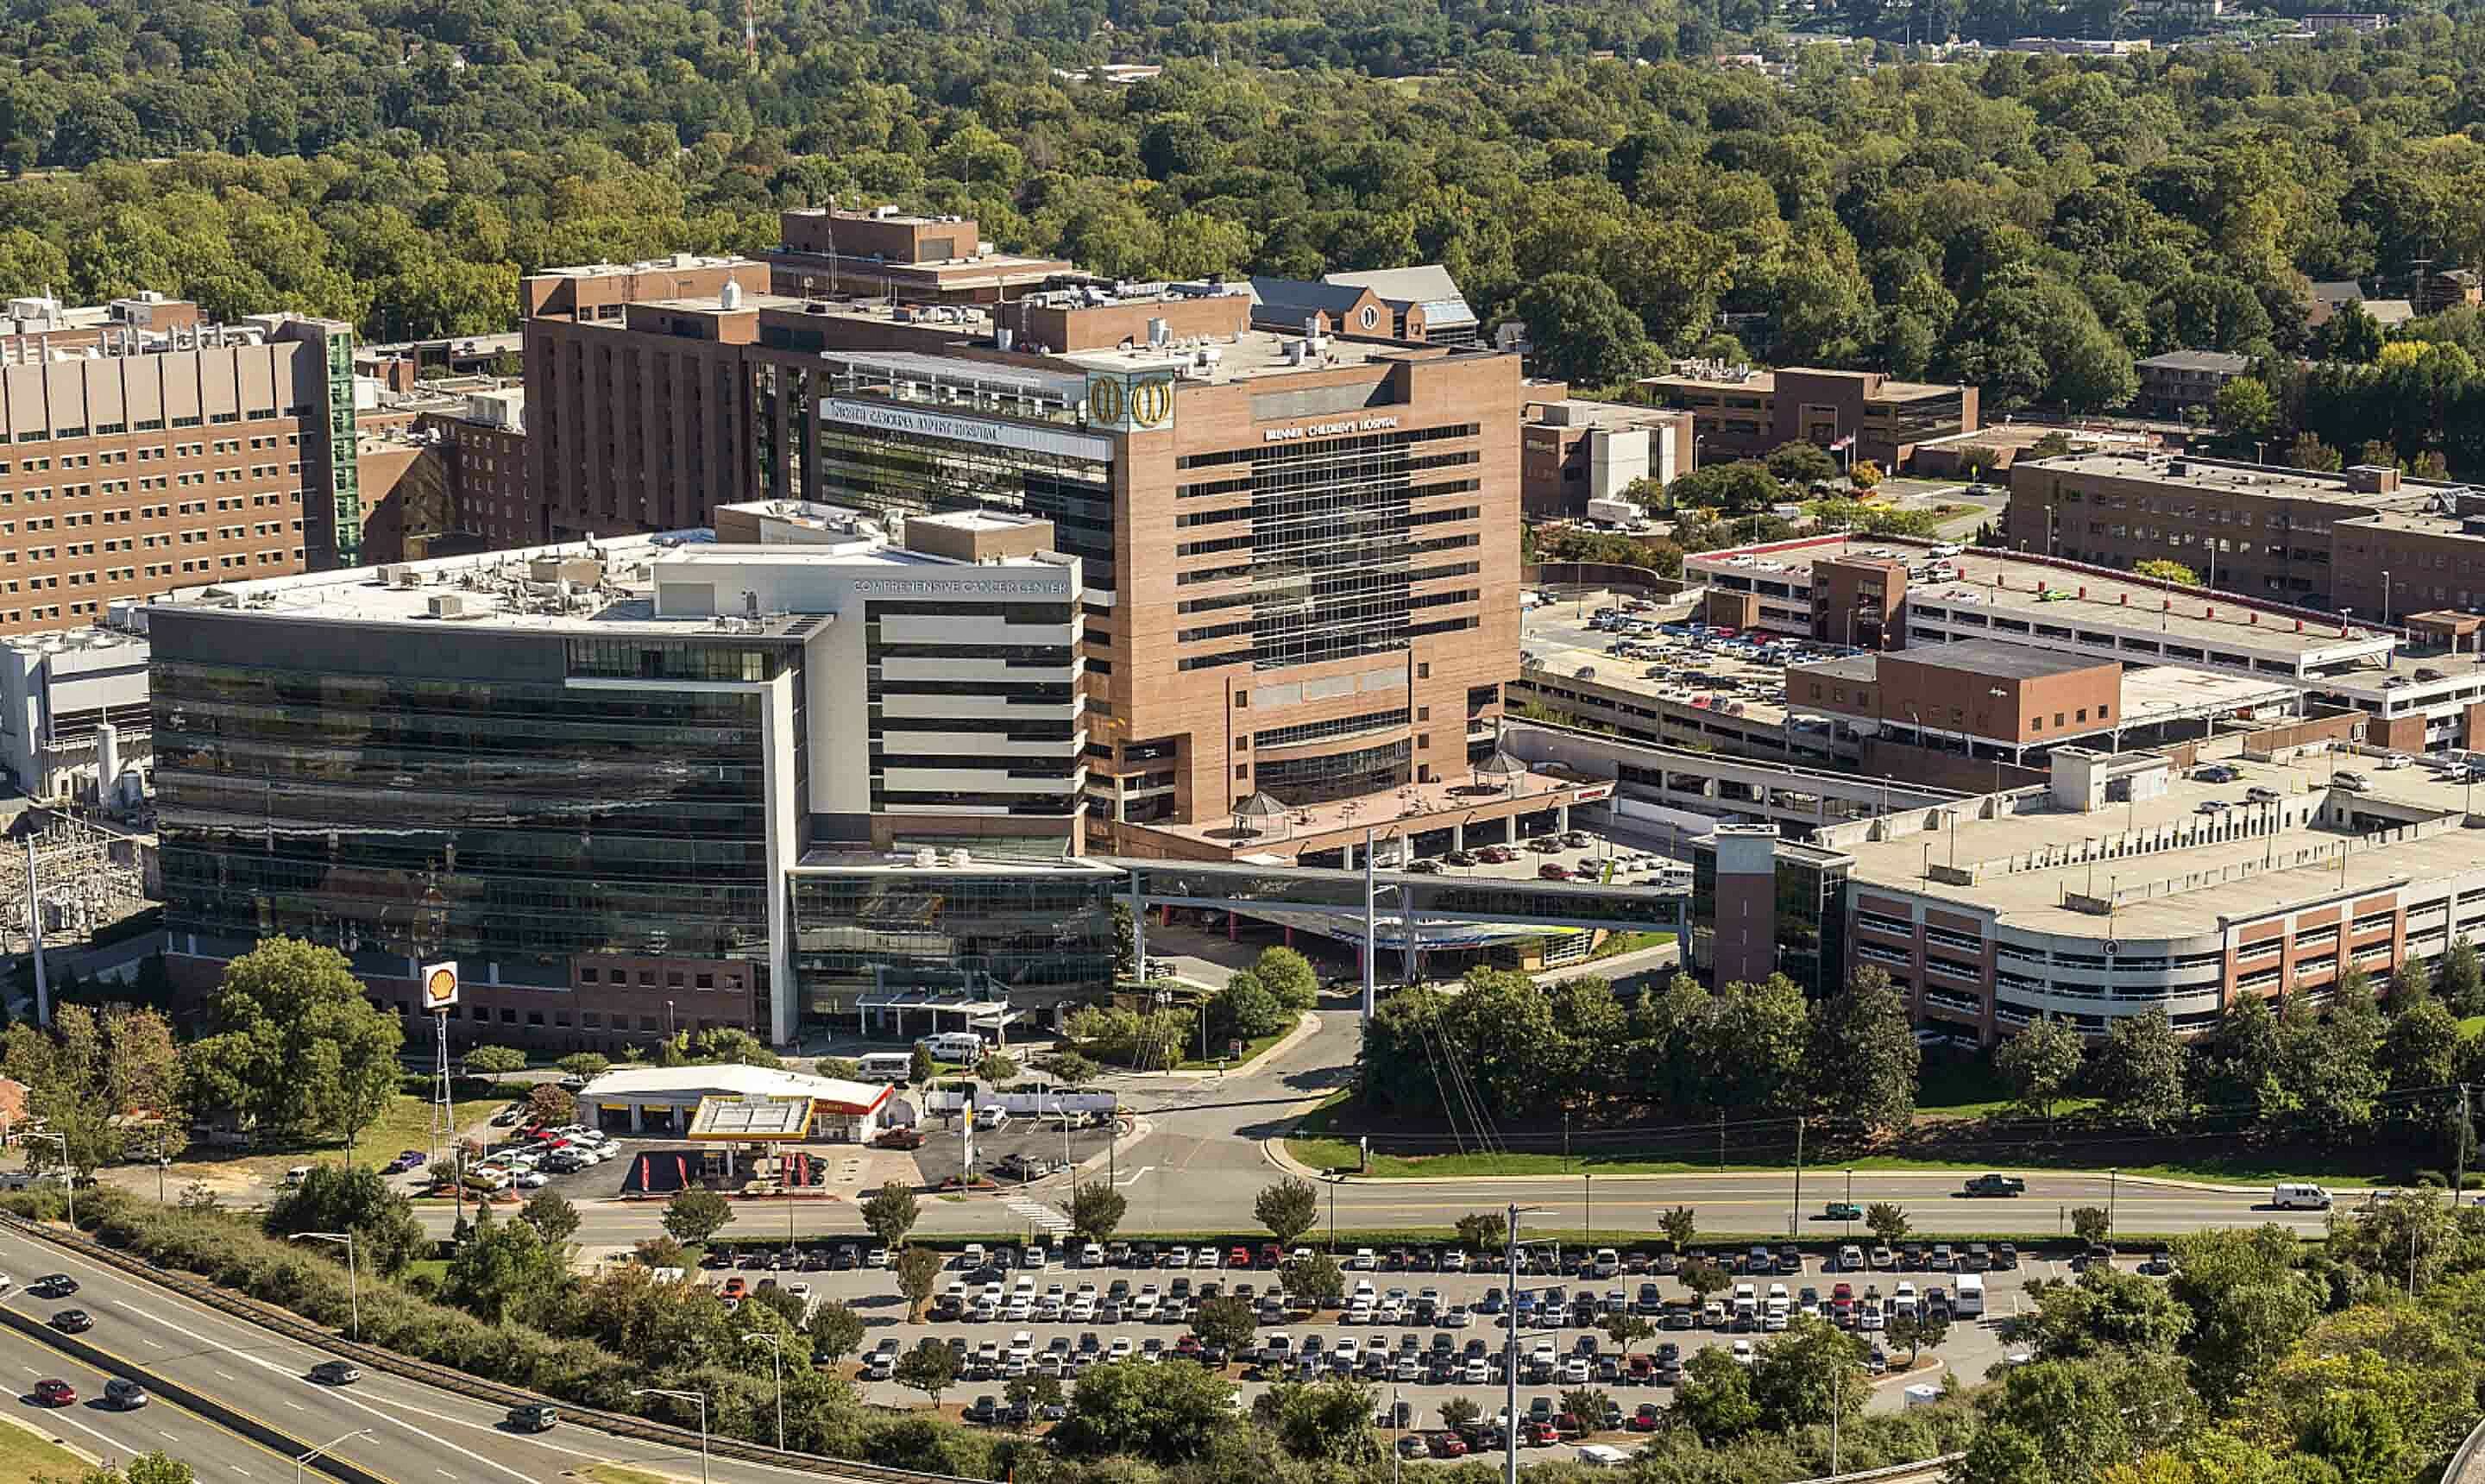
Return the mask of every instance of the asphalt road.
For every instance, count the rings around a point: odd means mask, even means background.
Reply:
[[[96,1317],[88,1341],[248,1413],[314,1444],[360,1430],[369,1431],[338,1444],[337,1453],[405,1484],[438,1479],[552,1484],[565,1472],[597,1461],[635,1462],[691,1474],[700,1468],[696,1450],[668,1449],[566,1424],[540,1436],[507,1431],[504,1410],[413,1382],[369,1372],[356,1385],[334,1388],[309,1381],[306,1372],[327,1355],[189,1302],[170,1292],[30,1238],[0,1232],[0,1269],[20,1279],[65,1272],[82,1284],[74,1298],[57,1303],[14,1295],[8,1302],[45,1312],[74,1304]],[[87,1415],[85,1407],[48,1414],[66,1422],[71,1415],[112,1438],[172,1433],[220,1451],[194,1453],[158,1435],[165,1451],[194,1464],[203,1481],[236,1473],[268,1478],[290,1473],[290,1464],[158,1401],[137,1414]],[[89,1378],[99,1392],[102,1379],[12,1333],[0,1363],[68,1379],[85,1396]],[[711,1461],[712,1478],[751,1483],[824,1475],[718,1460]],[[205,1439],[203,1427],[227,1441]]]
[[[65,1443],[116,1465],[155,1449],[191,1465],[199,1479],[290,1477],[292,1461],[158,1397],[134,1412],[107,1408],[100,1399],[108,1376],[14,1330],[0,1330],[0,1371],[19,1418]],[[31,1394],[35,1384],[41,1379],[63,1379],[74,1388],[80,1400],[68,1408],[37,1405]],[[42,1313],[57,1306],[14,1294],[6,1302]]]

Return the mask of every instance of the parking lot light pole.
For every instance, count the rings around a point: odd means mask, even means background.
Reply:
[[[315,1240],[344,1246],[346,1252],[349,1277],[349,1302],[351,1317],[351,1338],[359,1344],[359,1305],[357,1261],[354,1237],[350,1232],[340,1233],[306,1231],[292,1234],[289,1241]]]
[[[745,1332],[741,1337],[747,1343],[764,1343],[771,1349],[774,1362],[776,1389],[776,1445],[780,1452],[785,1449],[783,1416],[784,1383],[782,1366],[783,1351],[781,1340],[777,1334],[761,1332]]]
[[[708,1428],[707,1423],[708,1410],[707,1399],[703,1392],[659,1388],[632,1388],[629,1393],[634,1398],[652,1394],[695,1403],[698,1407],[700,1442],[701,1484],[709,1484]]]

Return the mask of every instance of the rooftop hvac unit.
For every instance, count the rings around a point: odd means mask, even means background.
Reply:
[[[939,864],[938,852],[929,847],[920,847],[914,852],[913,865],[918,869],[929,869],[937,867]]]
[[[948,855],[947,864],[951,868],[966,868],[971,865],[971,858],[968,850],[961,848],[951,849]]]
[[[455,619],[480,616],[484,610],[470,594],[457,592],[434,593],[427,601],[428,616],[435,619]]]

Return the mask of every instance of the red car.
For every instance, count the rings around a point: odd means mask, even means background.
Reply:
[[[39,1382],[34,1389],[35,1400],[41,1405],[57,1408],[74,1405],[79,1400],[73,1388],[64,1381],[56,1379],[47,1379]]]
[[[1519,1423],[1518,1440],[1521,1446],[1554,1446],[1561,1442],[1561,1434],[1552,1422],[1524,1419]]]
[[[735,1276],[726,1279],[722,1288],[720,1297],[728,1300],[740,1300],[747,1295],[747,1282],[741,1276]]]
[[[1258,1267],[1273,1271],[1282,1266],[1284,1258],[1281,1250],[1275,1244],[1263,1244],[1258,1256]]]
[[[1469,1450],[1466,1443],[1456,1432],[1442,1432],[1432,1436],[1429,1441],[1432,1456],[1435,1458],[1458,1458],[1465,1456]]]
[[[1541,879],[1556,881],[1568,881],[1572,874],[1569,867],[1553,863],[1548,863],[1540,866],[1539,874]]]
[[[1641,1403],[1625,1423],[1628,1430],[1639,1432],[1652,1432],[1657,1429],[1661,1420],[1661,1410],[1653,1403]]]
[[[923,1136],[912,1126],[890,1128],[879,1136],[876,1141],[878,1146],[888,1149],[909,1150],[922,1147]]]
[[[1247,1269],[1253,1266],[1252,1254],[1247,1247],[1237,1245],[1231,1249],[1227,1260],[1227,1267],[1235,1269]]]

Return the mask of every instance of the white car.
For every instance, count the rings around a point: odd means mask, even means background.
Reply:
[[[1068,1322],[1083,1324],[1093,1322],[1097,1301],[1093,1289],[1084,1289],[1068,1304],[1064,1316]]]
[[[1584,1467],[1603,1469],[1625,1467],[1629,1461],[1628,1455],[1622,1449],[1604,1444],[1582,1444],[1576,1450],[1576,1461]]]
[[[1114,1362],[1128,1360],[1135,1351],[1133,1343],[1129,1337],[1116,1335],[1109,1343],[1106,1353],[1107,1360]]]
[[[1732,1355],[1734,1361],[1739,1364],[1749,1366],[1756,1363],[1756,1356],[1752,1342],[1746,1339],[1735,1339],[1733,1343]]]
[[[1337,1368],[1351,1370],[1360,1358],[1361,1349],[1359,1341],[1352,1335],[1341,1337],[1330,1352],[1330,1363]]]
[[[889,1258],[889,1250],[885,1246],[876,1246],[869,1250],[866,1266],[875,1269],[884,1269],[888,1267]]]
[[[549,1184],[550,1177],[540,1171],[532,1169],[521,1170],[515,1177],[514,1184],[519,1189],[529,1190],[539,1189]]]

